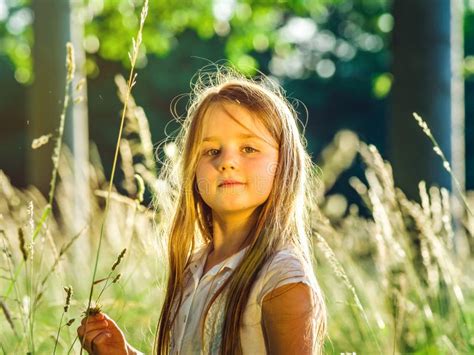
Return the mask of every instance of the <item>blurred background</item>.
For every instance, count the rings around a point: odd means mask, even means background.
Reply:
[[[375,145],[393,165],[397,184],[412,198],[417,198],[417,182],[421,179],[450,188],[450,178],[432,149],[432,145],[412,117],[412,112],[418,112],[427,122],[449,161],[462,187],[474,189],[474,1],[425,0],[407,1],[379,0],[334,0],[274,1],[205,0],[199,1],[151,1],[138,64],[138,81],[134,94],[147,114],[154,144],[165,138],[165,127],[171,119],[170,102],[177,95],[189,92],[189,81],[198,69],[212,62],[226,59],[248,75],[256,74],[257,69],[279,81],[291,98],[300,100],[298,107],[310,150],[316,159],[340,129],[352,130],[364,141]],[[118,73],[126,74],[129,64],[128,53],[138,24],[141,1],[123,0],[0,0],[0,104],[1,132],[0,167],[19,188],[32,184],[47,192],[50,176],[52,144],[33,151],[30,144],[34,138],[53,133],[58,125],[64,92],[65,43],[70,39],[74,43],[77,69],[76,84],[82,77],[88,80],[75,95],[83,98],[70,110],[66,125],[66,143],[79,161],[88,159],[88,142],[96,143],[106,171],[110,169],[117,134],[121,108],[113,78]],[[357,198],[343,177],[333,187],[351,199]],[[343,176],[361,175],[362,171],[356,163]],[[179,113],[184,113],[185,100],[181,100]],[[169,134],[177,127],[170,125]]]
[[[178,115],[184,116],[191,81],[198,70],[213,63],[230,64],[249,76],[264,73],[282,85],[297,111],[310,153],[321,169],[320,213],[314,213],[314,239],[318,279],[327,299],[330,323],[326,352],[445,354],[474,353],[474,282],[473,278],[474,226],[474,158],[474,0],[150,0],[136,67],[138,75],[120,144],[119,160],[108,216],[104,203],[119,130],[133,39],[137,34],[144,0],[0,0],[0,235],[2,243],[1,294],[0,346],[5,353],[50,353],[55,339],[60,351],[78,349],[74,329],[63,326],[64,285],[75,287],[69,316],[78,320],[86,305],[97,242],[104,230],[104,245],[97,277],[113,274],[107,270],[125,246],[128,251],[121,265],[122,278],[107,291],[101,301],[105,310],[124,327],[130,341],[146,352],[150,349],[165,285],[165,257],[155,235],[160,226],[160,210],[154,215],[149,202],[168,186],[156,178],[161,163],[153,155],[174,157],[173,145],[162,144],[180,129],[172,115],[173,102]],[[74,45],[75,72],[64,127],[64,147],[58,172],[58,183],[51,184],[54,152],[65,94],[67,41]],[[146,186],[145,201],[141,200],[135,173],[141,174]],[[422,128],[412,115],[416,111],[429,126]]]

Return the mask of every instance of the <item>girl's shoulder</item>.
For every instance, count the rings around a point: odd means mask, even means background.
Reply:
[[[320,292],[311,260],[307,260],[301,253],[291,247],[287,247],[279,250],[273,254],[270,258],[264,265],[257,278],[258,288],[261,292],[258,292],[257,301],[260,304],[268,293],[277,288],[290,283],[297,283],[301,282],[309,286],[316,293]]]
[[[314,274],[312,265],[312,261],[305,258],[304,254],[298,251],[292,247],[286,247],[278,250],[271,256],[264,266],[265,272],[269,272],[274,273],[282,271],[285,275],[291,272],[297,272],[300,274],[304,274],[309,272]]]

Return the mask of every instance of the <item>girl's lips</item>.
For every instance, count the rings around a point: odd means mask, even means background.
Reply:
[[[220,187],[229,187],[233,186],[244,185],[243,183],[234,182],[232,183],[224,183],[219,186]]]
[[[218,186],[221,187],[226,185],[230,186],[231,185],[236,185],[243,184],[243,182],[238,179],[228,178],[220,181]]]

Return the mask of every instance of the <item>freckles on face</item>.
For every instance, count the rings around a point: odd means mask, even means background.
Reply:
[[[278,162],[278,144],[269,132],[257,118],[239,104],[216,104],[210,107],[203,119],[203,129],[196,175],[196,180],[199,193],[206,204],[210,206],[213,210],[227,212],[248,209],[254,209],[265,202],[271,191]]]

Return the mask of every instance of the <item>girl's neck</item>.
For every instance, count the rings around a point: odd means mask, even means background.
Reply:
[[[217,213],[213,213],[213,243],[210,253],[214,259],[224,259],[234,254],[246,246],[249,242],[246,238],[255,224],[258,214],[257,208],[253,211],[238,215],[218,215]]]

